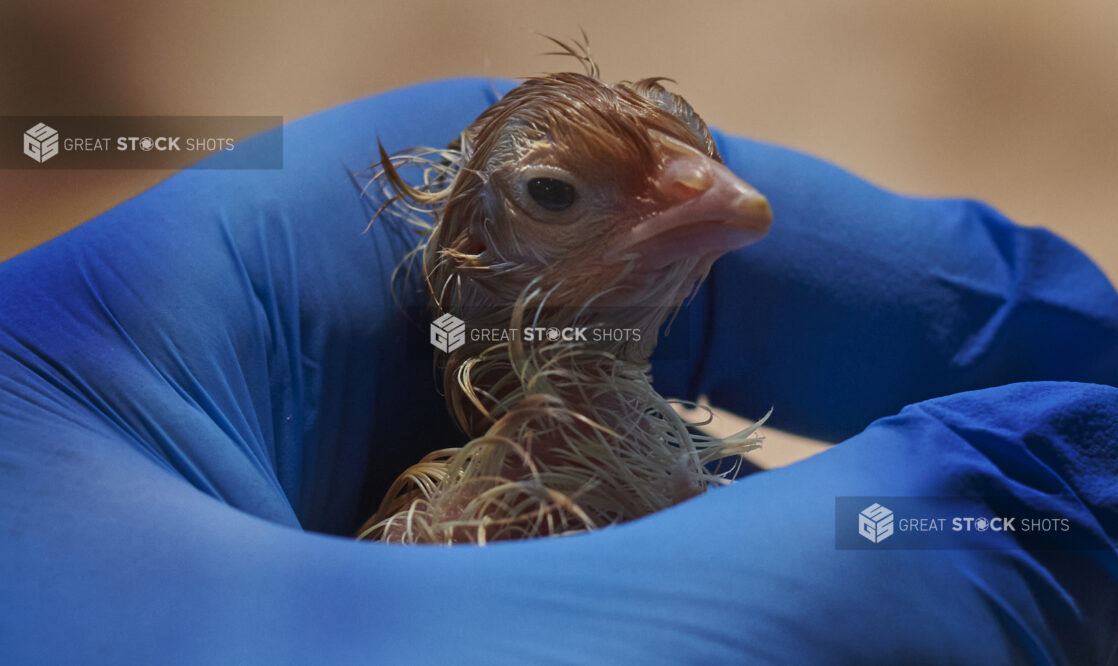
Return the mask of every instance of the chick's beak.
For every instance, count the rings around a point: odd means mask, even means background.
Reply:
[[[653,132],[653,140],[660,155],[662,167],[653,181],[653,197],[667,205],[661,210],[641,219],[612,243],[607,253],[608,259],[619,259],[636,255],[643,267],[652,269],[664,267],[684,257],[700,257],[711,261],[725,253],[756,242],[766,234],[772,221],[772,213],[767,199],[721,163],[688,145],[662,133]]]

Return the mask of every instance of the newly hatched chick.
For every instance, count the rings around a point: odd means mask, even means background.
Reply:
[[[423,273],[435,314],[454,313],[476,328],[514,332],[499,342],[472,339],[442,358],[449,410],[472,441],[462,448],[436,451],[405,472],[390,489],[377,513],[362,527],[358,537],[401,542],[479,542],[571,533],[631,520],[682,501],[726,479],[711,470],[714,461],[735,460],[758,444],[751,430],[721,441],[693,432],[651,385],[648,362],[660,327],[698,285],[717,257],[763,238],[772,220],[767,200],[723,165],[707,126],[687,103],[652,79],[608,85],[598,80],[592,64],[587,74],[563,73],[527,79],[485,112],[446,150],[433,152],[424,186],[406,185],[393,164],[415,162],[417,153],[391,158],[382,152],[382,176],[411,211],[431,215],[429,232],[421,248]],[[605,340],[527,339],[523,331],[572,328],[638,331],[635,336]]]

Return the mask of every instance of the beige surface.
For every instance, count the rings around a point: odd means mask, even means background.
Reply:
[[[744,455],[745,459],[764,470],[784,466],[811,456],[827,449],[832,444],[804,437],[762,425],[755,434],[763,438],[760,447]],[[713,408],[710,423],[700,428],[708,434],[725,438],[740,432],[751,426],[753,422],[726,411]],[[703,410],[697,409],[691,410],[677,409],[689,422],[698,423],[706,421],[708,414]],[[709,407],[709,402],[700,398],[700,403]]]
[[[461,75],[519,76],[570,66],[566,60],[538,56],[547,46],[532,30],[569,37],[585,26],[606,79],[667,75],[706,118],[722,128],[821,155],[889,188],[925,195],[969,195],[989,201],[1022,223],[1050,227],[1083,247],[1114,278],[1118,268],[1118,3],[1111,0],[1028,1],[950,0],[923,3],[869,2],[470,2],[443,1],[307,3],[202,1],[187,4],[51,1],[0,5],[0,114],[284,115],[288,120],[363,95],[420,80]],[[166,172],[29,170],[0,172],[0,259],[38,244],[166,177]]]

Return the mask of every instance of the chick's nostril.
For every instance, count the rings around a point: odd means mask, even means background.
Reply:
[[[713,181],[712,176],[708,170],[693,165],[692,167],[684,170],[680,173],[676,175],[675,182],[684,188],[696,191],[704,191],[710,188]]]
[[[695,160],[675,160],[666,164],[663,171],[658,179],[661,191],[679,198],[689,198],[707,191],[714,185],[714,176],[709,168],[703,161]]]
[[[713,186],[716,179],[712,169],[713,161],[697,149],[661,132],[650,132],[660,155],[661,169],[656,178],[657,185],[661,192],[681,198],[687,198],[705,192]]]

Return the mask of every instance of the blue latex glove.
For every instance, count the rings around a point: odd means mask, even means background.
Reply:
[[[429,365],[405,352],[412,329],[390,300],[389,274],[415,239],[388,222],[361,233],[376,207],[351,175],[376,160],[376,146],[444,145],[495,98],[489,81],[437,83],[376,96],[287,125],[283,171],[186,171],[52,242],[0,265],[0,657],[3,663],[624,663],[737,662],[786,663],[1099,663],[1114,657],[1118,625],[1118,389],[1085,383],[1026,383],[968,392],[897,409],[916,400],[1023,380],[1114,383],[1118,376],[1118,296],[1085,256],[1045,231],[1022,229],[981,204],[896,197],[811,157],[716,134],[727,164],[769,197],[776,215],[770,238],[722,260],[690,309],[691,359],[657,362],[655,379],[665,395],[698,396],[754,416],[775,405],[774,422],[812,434],[853,438],[790,468],[761,473],[634,523],[575,537],[477,547],[402,547],[340,539],[370,514],[389,480],[426,451],[463,442],[449,423]],[[969,493],[1059,511],[1086,537],[1090,550],[837,550],[834,499],[839,496],[955,496]]]

